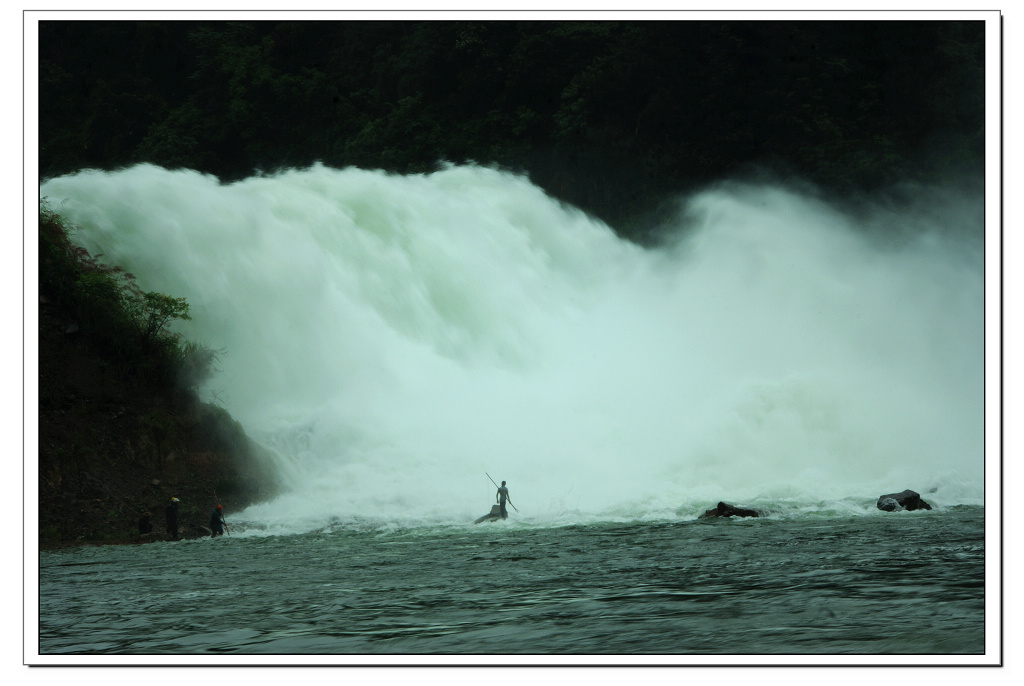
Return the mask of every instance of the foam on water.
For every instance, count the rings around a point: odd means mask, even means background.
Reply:
[[[974,220],[966,200],[946,194],[949,212],[888,211],[853,218],[819,201],[777,187],[722,187],[689,198],[675,238],[659,249],[644,249],[618,238],[608,227],[548,197],[524,178],[480,167],[453,167],[428,175],[403,176],[319,166],[225,184],[202,174],[143,165],[113,173],[85,172],[44,182],[40,195],[79,229],[76,241],[136,274],[141,287],[188,298],[194,319],[178,326],[185,336],[226,352],[204,394],[222,403],[253,437],[275,450],[287,492],[236,517],[279,530],[310,530],[332,521],[464,522],[488,511],[494,490],[484,473],[507,481],[522,516],[545,521],[697,512],[719,500],[753,503],[871,503],[878,494],[913,487],[941,505],[981,504],[983,496],[983,283],[979,212]]]

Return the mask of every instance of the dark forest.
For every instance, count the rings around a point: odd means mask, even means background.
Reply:
[[[655,218],[650,213],[664,198],[726,178],[761,176],[801,180],[826,191],[849,194],[876,191],[903,181],[938,182],[955,175],[981,175],[984,151],[984,27],[982,22],[911,21],[654,21],[343,21],[339,22],[45,21],[40,24],[40,175],[45,178],[87,168],[111,169],[142,162],[201,170],[225,181],[315,163],[411,173],[431,172],[440,164],[474,162],[526,173],[550,194],[606,220],[625,236],[642,240]]]

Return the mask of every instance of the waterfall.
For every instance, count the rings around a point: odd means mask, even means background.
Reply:
[[[984,291],[980,202],[944,193],[941,207],[851,211],[779,186],[724,185],[682,200],[676,231],[658,248],[639,248],[591,217],[548,196],[524,177],[476,166],[452,166],[431,174],[406,176],[319,166],[226,183],[196,172],[143,165],[114,172],[87,171],[43,182],[40,195],[79,230],[74,238],[89,251],[134,273],[141,287],[188,299],[193,320],[177,324],[183,336],[224,351],[219,372],[203,389],[275,453],[288,492],[243,514],[254,521],[285,523],[301,530],[340,520],[462,522],[487,512],[495,493],[484,472],[507,483],[522,516],[544,521],[689,513],[719,501],[813,503],[935,487],[939,502],[982,502],[984,460]]]

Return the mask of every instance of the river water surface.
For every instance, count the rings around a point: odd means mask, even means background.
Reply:
[[[708,521],[610,522],[560,527],[536,527],[514,520],[477,526],[383,530],[342,528],[298,535],[272,536],[241,532],[224,538],[44,552],[40,559],[40,654],[237,655],[623,655],[714,656],[745,655],[979,655],[985,650],[984,509],[973,506],[940,511],[839,517],[819,516]]]
[[[985,606],[1000,589],[985,585],[985,505],[1000,510],[986,472],[986,407],[999,407],[998,379],[986,384],[986,339],[986,243],[984,199],[961,188],[924,188],[874,203],[835,201],[783,184],[725,183],[683,195],[658,245],[641,247],[518,175],[468,164],[414,176],[317,165],[225,183],[197,172],[142,165],[112,172],[87,171],[44,181],[39,195],[72,226],[75,244],[136,275],[139,288],[187,299],[191,320],[174,323],[175,333],[219,353],[215,373],[196,389],[203,399],[223,406],[270,453],[281,496],[228,515],[233,535],[221,539],[45,552],[40,557],[39,650],[42,655],[329,659],[378,661],[385,656],[492,656],[736,661],[739,656],[976,656],[991,648]],[[909,487],[936,507],[928,512],[882,513],[874,500]],[[471,525],[494,501],[493,482],[505,481],[519,511],[505,522]],[[766,510],[769,516],[745,521],[697,521],[719,499]]]

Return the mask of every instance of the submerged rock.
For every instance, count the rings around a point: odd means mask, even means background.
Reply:
[[[910,511],[922,509],[927,510],[932,510],[931,506],[921,498],[920,494],[914,491],[907,489],[900,493],[881,495],[877,501],[877,508],[884,511],[901,511],[906,510]]]
[[[753,509],[736,507],[723,502],[719,502],[716,507],[708,510],[698,517],[700,519],[714,517],[730,517],[734,516],[743,517],[759,517],[760,513]]]

